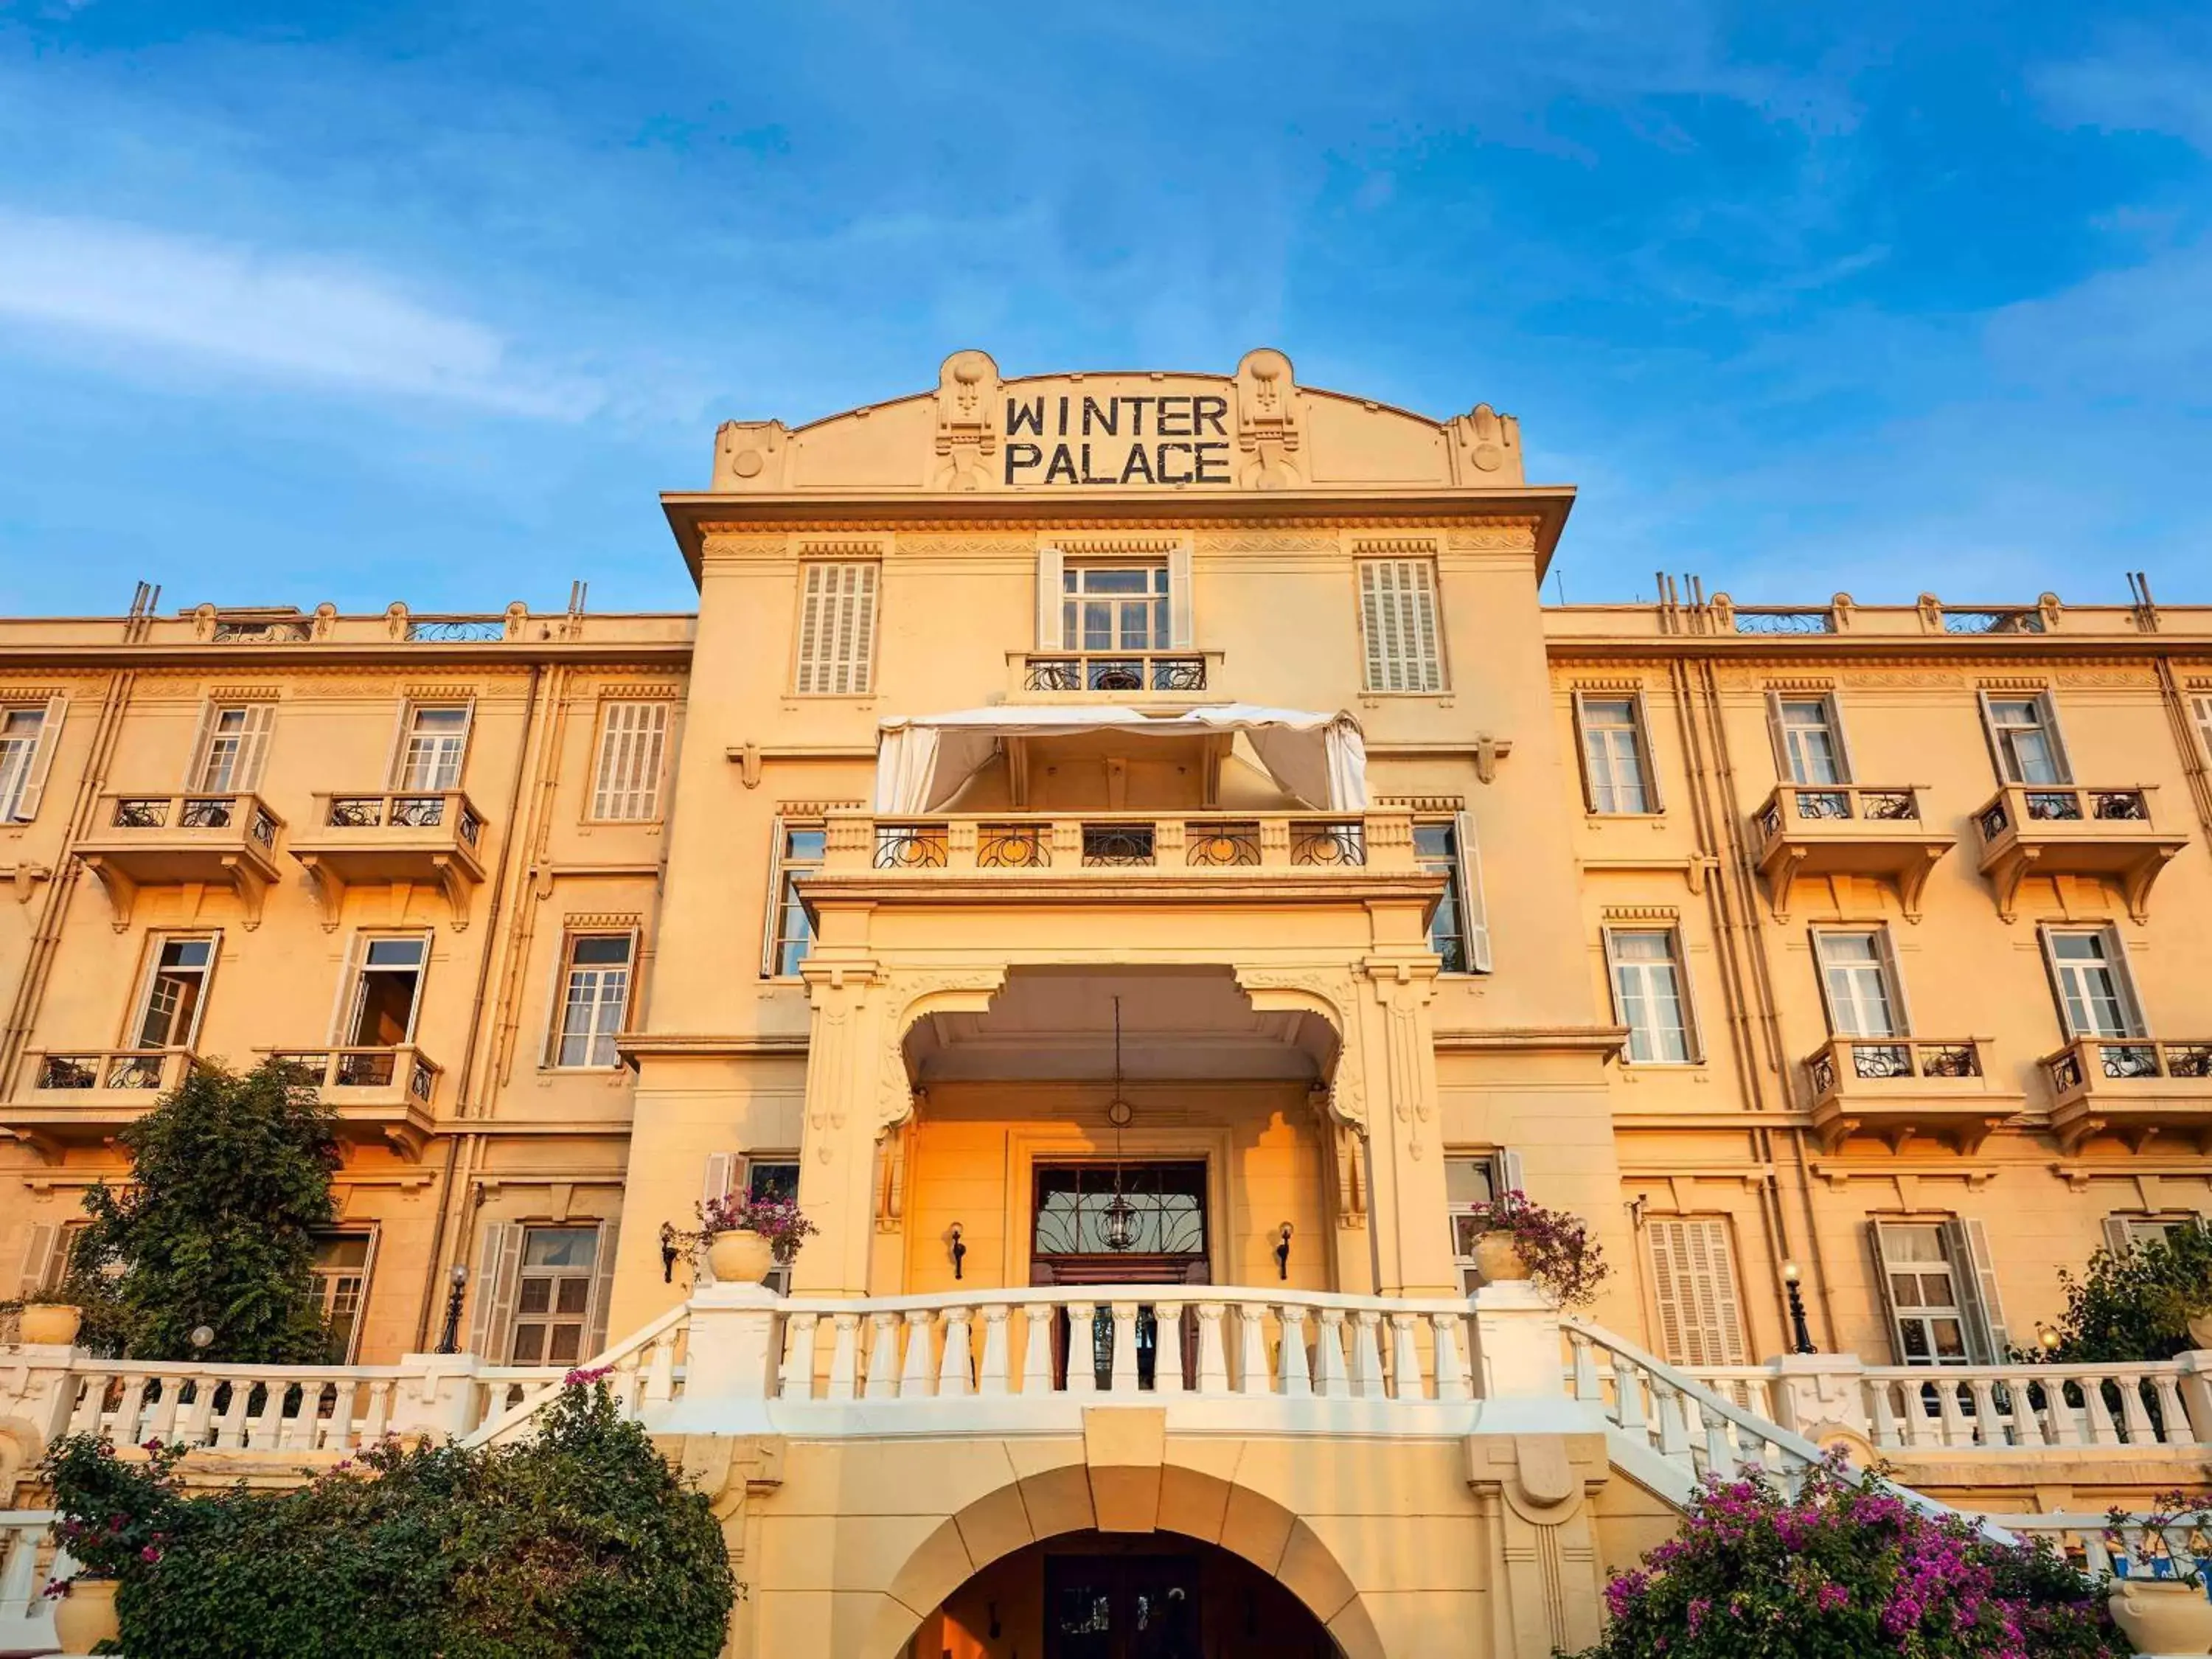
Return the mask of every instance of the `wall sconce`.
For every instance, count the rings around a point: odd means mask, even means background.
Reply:
[[[1783,1267],[1788,1310],[1791,1320],[1795,1352],[1802,1355],[1816,1352],[1808,1328],[1806,1310],[1800,1288],[1801,1272],[1795,1261],[1787,1261]]]
[[[675,1230],[672,1222],[663,1221],[659,1231],[659,1246],[664,1271],[664,1283],[672,1283],[672,1271],[680,1254]]]
[[[1285,1220],[1279,1226],[1277,1243],[1273,1251],[1279,1270],[1279,1279],[1287,1280],[1287,1265],[1291,1251],[1291,1241],[1293,1231],[1292,1224]]]
[[[964,1258],[968,1252],[963,1238],[963,1225],[956,1220],[949,1229],[950,1255],[956,1280],[963,1279]]]

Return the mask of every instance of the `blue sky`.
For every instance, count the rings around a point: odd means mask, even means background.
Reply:
[[[2124,602],[2124,570],[2147,568],[2160,599],[2212,600],[2212,22],[2203,4],[1517,5],[842,3],[489,7],[472,0],[255,8],[128,0],[0,0],[0,611],[117,612],[139,577],[162,583],[164,608],[201,601],[496,610],[514,597],[557,606],[580,576],[596,609],[688,606],[691,595],[654,494],[704,483],[717,420],[817,415],[925,387],[947,350],[982,344],[1010,374],[1124,365],[1225,370],[1257,343],[1287,349],[1304,379],[1446,416],[1485,399],[1520,416],[1532,477],[1583,487],[1560,562],[1570,600],[1650,597],[1652,569],[1692,570],[1743,600],[2033,598]]]

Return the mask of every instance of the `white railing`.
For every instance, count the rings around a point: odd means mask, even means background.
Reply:
[[[1629,1445],[1659,1458],[1672,1472],[1680,1496],[1707,1476],[1727,1478],[1753,1464],[1791,1484],[1796,1474],[1822,1459],[1820,1446],[1614,1335],[1584,1321],[1563,1320],[1571,1364],[1571,1388],[1575,1399],[1595,1406]]]
[[[1465,1299],[1401,1299],[1217,1286],[1114,1285],[863,1299],[791,1299],[778,1305],[781,1331],[770,1392],[781,1401],[907,1401],[1054,1397],[1274,1396],[1291,1400],[1465,1402],[1475,1398]]]
[[[690,1304],[679,1304],[625,1340],[574,1369],[585,1371],[602,1371],[617,1408],[626,1416],[635,1417],[673,1401],[683,1394],[684,1351],[690,1316]],[[538,1413],[557,1395],[568,1370],[557,1368],[544,1371],[481,1371],[479,1375],[493,1380],[488,1411],[462,1442],[472,1447],[506,1439],[521,1432]]]
[[[2033,1514],[1993,1514],[1986,1520],[2024,1539],[2046,1538],[2059,1553],[2081,1564],[2093,1577],[2114,1570],[2121,1564],[2111,1545],[2116,1532],[2127,1553],[2147,1559],[2144,1544],[2150,1529],[2142,1513],[2133,1514],[2114,1528],[2108,1516],[2083,1513],[2054,1512]],[[2163,1528],[2159,1534],[2176,1562],[2184,1568],[2207,1559],[2201,1549],[2192,1553],[2191,1545],[2203,1542],[2189,1526]],[[2131,1576],[2150,1577],[2155,1575],[2137,1568]]]
[[[44,1593],[49,1583],[74,1571],[67,1553],[52,1545],[51,1535],[56,1517],[52,1510],[0,1510],[0,1653],[45,1653],[55,1650],[52,1607]]]

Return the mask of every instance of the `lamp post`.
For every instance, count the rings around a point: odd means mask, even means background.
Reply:
[[[1783,1271],[1789,1312],[1792,1326],[1795,1353],[1808,1356],[1817,1352],[1810,1334],[1800,1286],[1801,1274],[1798,1266],[1793,1261],[1784,1261]]]
[[[443,1356],[459,1353],[459,1333],[468,1274],[466,1266],[457,1262],[451,1270],[449,1296],[442,1336],[434,1352]]]

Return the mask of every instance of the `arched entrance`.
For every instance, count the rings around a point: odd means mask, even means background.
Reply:
[[[1272,1576],[1221,1547],[1169,1532],[1131,1535],[1080,1531],[1030,1546],[992,1563],[956,1589],[923,1622],[905,1652],[908,1659],[1340,1659],[1343,1652],[1313,1613]]]

